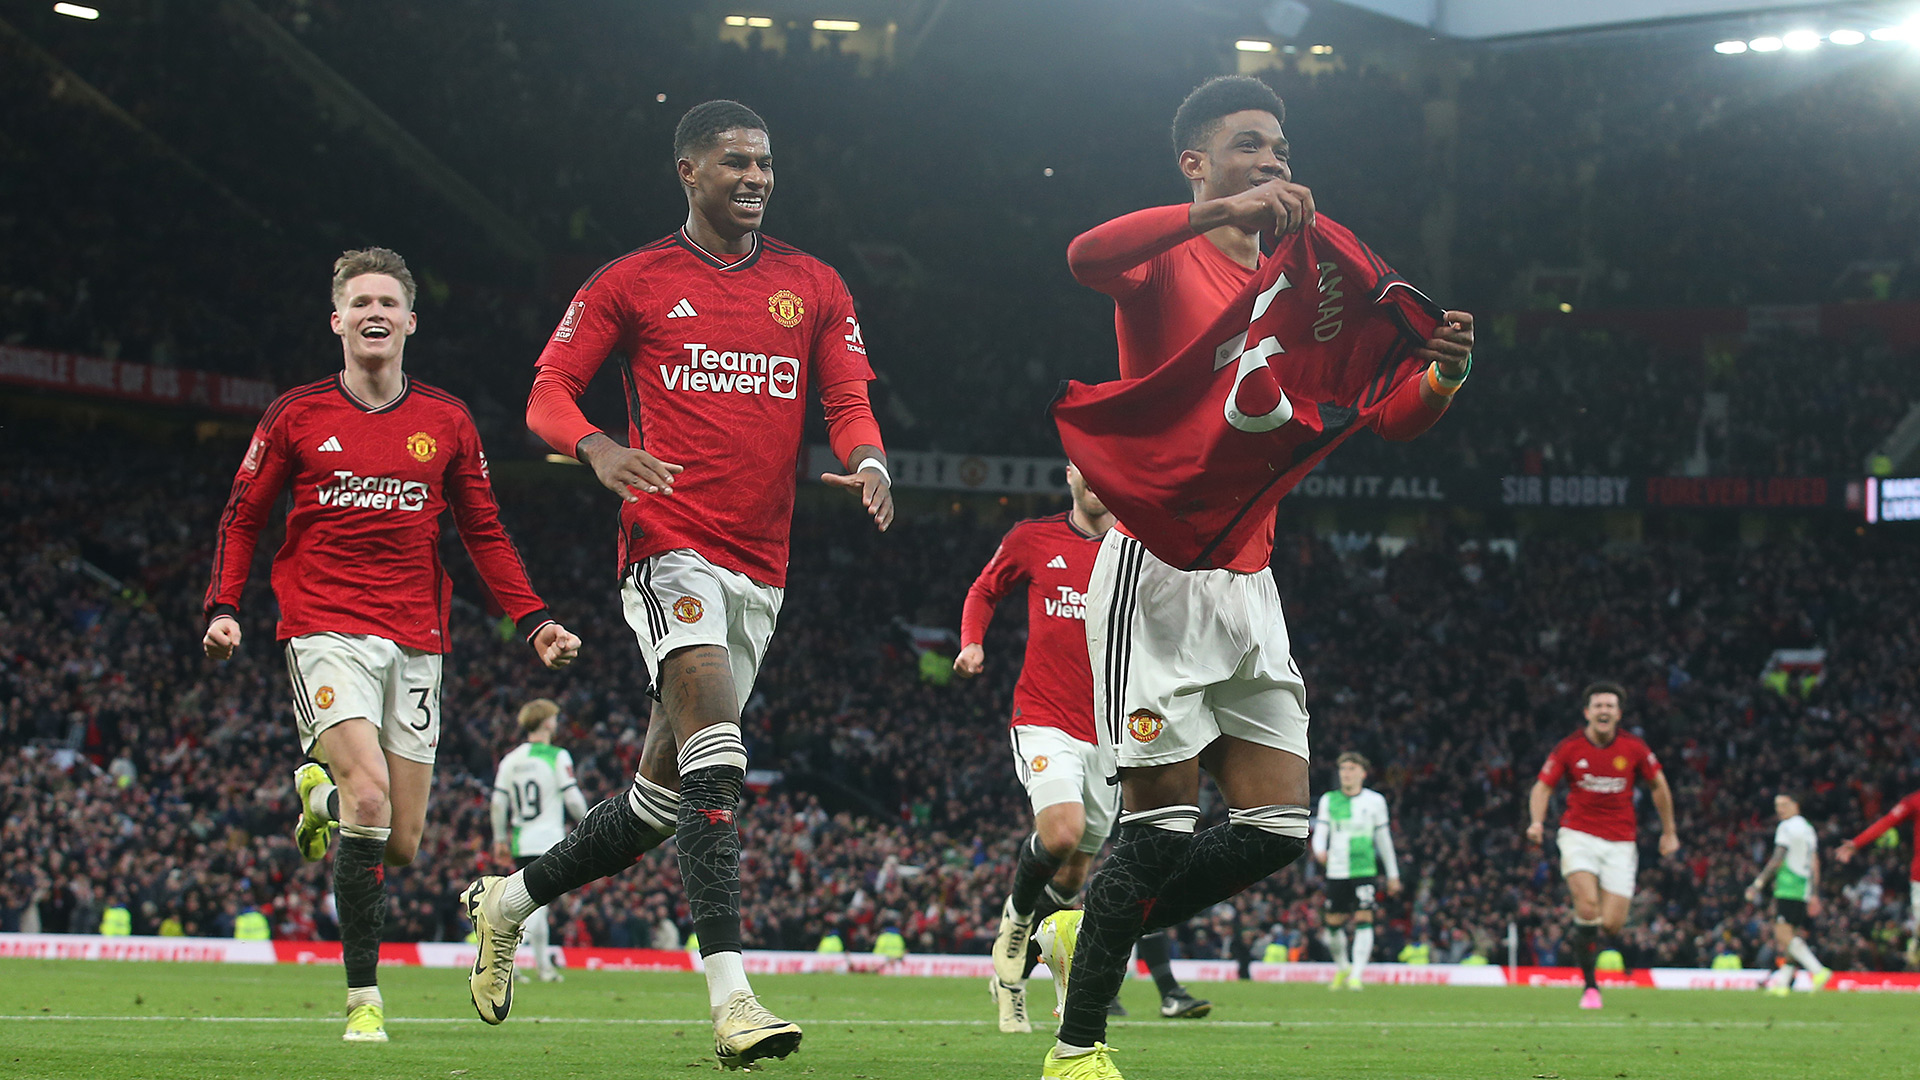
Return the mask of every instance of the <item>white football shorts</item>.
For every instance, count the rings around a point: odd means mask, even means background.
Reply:
[[[320,733],[347,719],[366,719],[378,729],[381,748],[402,758],[429,765],[435,763],[441,720],[443,656],[403,646],[383,637],[325,632],[293,637],[284,643],[302,750],[317,761],[326,761],[317,743]]]
[[[1563,877],[1579,872],[1595,873],[1602,891],[1629,898],[1635,895],[1638,857],[1636,845],[1630,841],[1608,841],[1588,833],[1563,827],[1557,831],[1557,840]]]
[[[1045,808],[1065,803],[1077,803],[1083,806],[1086,827],[1077,850],[1090,854],[1097,853],[1112,831],[1120,808],[1120,794],[1112,749],[1104,744],[1085,742],[1055,727],[1036,725],[1015,725],[1009,729],[1017,772],[1036,816]]]
[[[745,707],[776,625],[785,590],[765,585],[737,572],[713,564],[691,549],[674,549],[632,564],[623,582],[622,599],[625,618],[635,632],[640,650],[658,689],[662,660],[677,650],[696,645],[718,645],[728,651],[738,707]]]
[[[1222,734],[1308,758],[1306,689],[1293,659],[1277,589],[1271,573],[1244,574],[1222,569],[1183,571],[1162,562],[1135,539],[1116,530],[1108,531],[1097,557],[1087,597],[1087,636],[1093,679],[1096,728],[1115,751],[1118,768],[1146,767],[1193,759]]]

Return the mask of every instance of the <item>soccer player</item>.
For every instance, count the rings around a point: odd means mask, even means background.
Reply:
[[[1920,789],[1905,796],[1891,811],[1836,849],[1836,859],[1843,864],[1848,863],[1858,850],[1874,842],[1889,829],[1903,821],[1920,820]],[[1909,929],[1908,955],[1910,964],[1920,963],[1920,843],[1915,843],[1910,869],[1910,902],[1908,911]]]
[[[833,450],[849,471],[821,478],[858,496],[880,530],[893,520],[890,476],[865,385],[873,377],[850,295],[831,267],[759,231],[775,179],[768,125],[736,101],[709,101],[687,111],[675,131],[673,150],[689,213],[681,230],[608,263],[582,285],[539,359],[527,413],[528,426],[557,450],[580,457],[623,502],[617,548],[622,601],[657,694],[634,783],[625,794],[601,802],[567,838],[510,878],[484,877],[461,894],[481,941],[469,988],[482,1019],[500,1024],[510,1012],[514,954],[523,923],[537,908],[594,880],[617,874],[669,837],[676,838],[679,866],[708,984],[717,1058],[730,1067],[794,1051],[802,1030],[765,1009],[752,992],[742,962],[738,833],[734,817],[748,761],[739,721],[773,631],[784,594],[797,470],[808,389],[817,386]],[[628,441],[619,443],[587,421],[576,403],[594,374],[616,352],[629,406]]]
[[[1029,940],[1035,920],[1074,904],[1093,857],[1108,838],[1119,806],[1112,751],[1098,741],[1093,724],[1092,679],[1085,642],[1085,594],[1099,547],[1114,518],[1071,464],[1066,474],[1073,505],[1066,513],[1019,522],[1010,530],[969,590],[962,613],[962,647],[953,664],[956,675],[970,679],[985,668],[984,637],[996,607],[1013,589],[1026,586],[1029,620],[1024,664],[1015,686],[1010,735],[1017,772],[1034,808],[1035,830],[1022,845],[1011,892],[1005,902],[993,953],[995,976],[989,981],[1002,1032],[1030,1032],[1025,1000],[1026,982],[1040,956]],[[1198,1018],[1210,1012],[1211,1003],[1194,998],[1172,975],[1169,946],[1164,931],[1142,938],[1138,946],[1160,993],[1162,1016]]]
[[[1779,966],[1766,982],[1771,992],[1782,997],[1791,991],[1797,965],[1806,969],[1812,977],[1814,989],[1824,988],[1832,974],[1818,959],[1802,936],[1822,911],[1819,896],[1820,867],[1817,831],[1800,813],[1800,801],[1795,794],[1784,792],[1775,795],[1774,804],[1780,824],[1776,827],[1774,852],[1745,893],[1749,902],[1758,902],[1769,876],[1773,879],[1774,933]]]
[[[266,410],[240,466],[219,526],[205,608],[204,652],[215,661],[227,660],[241,643],[240,604],[261,528],[282,491],[291,491],[285,541],[274,560],[272,580],[302,750],[313,759],[294,773],[302,810],[295,841],[308,862],[324,858],[331,830],[341,833],[333,874],[348,991],[347,1041],[387,1041],[376,968],[385,915],[384,866],[407,866],[417,854],[425,823],[442,713],[442,658],[448,647],[451,583],[439,559],[440,516],[448,508],[483,582],[548,668],[564,667],[577,653],[579,641],[548,615],[499,519],[484,452],[470,412],[457,397],[409,378],[403,370],[404,343],[417,327],[414,280],[400,255],[378,247],[346,252],[334,265],[332,330],[342,340],[343,371],[284,393]]]
[[[1373,948],[1377,877],[1384,870],[1389,894],[1397,897],[1403,888],[1391,836],[1388,804],[1380,792],[1364,787],[1371,765],[1363,755],[1349,750],[1337,758],[1338,788],[1321,795],[1313,825],[1312,848],[1315,861],[1325,868],[1327,884],[1322,939],[1337,965],[1331,989],[1363,989],[1364,972]],[[1349,966],[1346,922],[1351,917],[1355,924]]]
[[[1567,882],[1575,913],[1571,942],[1586,984],[1578,1007],[1597,1010],[1603,1006],[1595,971],[1602,930],[1610,939],[1621,931],[1630,909],[1638,866],[1633,788],[1636,778],[1647,781],[1662,827],[1658,850],[1663,859],[1679,850],[1672,796],[1660,762],[1646,743],[1632,733],[1620,731],[1625,691],[1615,682],[1595,682],[1582,692],[1585,727],[1562,740],[1547,758],[1531,790],[1527,839],[1536,846],[1544,842],[1546,817],[1554,788],[1564,777],[1570,789],[1557,836],[1561,873]]]
[[[524,705],[516,719],[526,739],[503,757],[497,768],[490,808],[495,860],[523,868],[566,836],[568,818],[579,822],[589,811],[576,781],[570,753],[552,743],[559,724],[560,708],[552,699],[541,698]],[[541,907],[524,924],[541,982],[562,981],[549,952],[549,925],[546,907]]]
[[[1209,549],[1207,557],[1174,562],[1136,537],[1126,512],[1104,540],[1089,587],[1087,632],[1097,722],[1116,755],[1124,803],[1113,848],[1089,885],[1084,912],[1059,912],[1035,931],[1050,966],[1071,965],[1067,997],[1057,1038],[1043,1065],[1043,1077],[1107,1080],[1120,1075],[1105,1043],[1106,1005],[1124,978],[1130,944],[1142,933],[1167,927],[1236,894],[1295,860],[1306,848],[1309,819],[1305,689],[1292,658],[1270,564],[1277,499],[1287,490],[1276,481],[1241,502],[1234,543]],[[1172,132],[1178,165],[1192,192],[1192,202],[1138,211],[1097,227],[1072,241],[1067,258],[1076,279],[1115,298],[1120,373],[1125,381],[1150,377],[1160,366],[1188,358],[1200,332],[1229,317],[1229,304],[1260,277],[1262,233],[1288,237],[1314,226],[1313,194],[1293,181],[1281,101],[1263,82],[1224,76],[1199,86],[1178,108]],[[1472,342],[1471,315],[1452,311],[1432,339],[1379,370],[1396,371],[1415,357],[1433,363],[1446,381],[1433,390],[1428,373],[1396,381],[1343,413],[1389,438],[1409,439],[1431,427],[1466,376]],[[1227,822],[1197,834],[1199,771],[1205,767],[1230,808]],[[1194,420],[1212,425],[1197,437],[1215,439],[1240,415],[1230,400],[1224,420],[1218,403]],[[1299,300],[1272,303],[1278,284],[1253,308],[1298,319]],[[1116,493],[1090,471],[1089,481],[1113,507]],[[1168,504],[1184,515],[1189,492],[1179,491]],[[1236,379],[1256,369],[1247,349]],[[1182,444],[1190,464],[1206,448]],[[1256,424],[1242,431],[1290,433]],[[1278,413],[1271,401],[1256,422]],[[1055,406],[1064,437],[1070,425]]]

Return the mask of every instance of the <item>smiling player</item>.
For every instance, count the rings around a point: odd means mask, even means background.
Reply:
[[[865,384],[873,377],[851,299],[839,275],[822,262],[759,232],[774,180],[770,135],[762,118],[736,101],[711,101],[688,110],[675,131],[673,151],[689,209],[684,228],[601,267],[578,292],[538,361],[527,425],[559,451],[580,457],[623,502],[618,545],[622,602],[657,691],[639,768],[628,792],[598,804],[567,838],[510,878],[482,877],[461,895],[481,939],[469,989],[481,1018],[499,1024],[510,1013],[514,954],[524,920],[560,895],[629,868],[639,856],[673,836],[708,985],[717,1058],[730,1067],[791,1053],[801,1042],[801,1028],[765,1010],[751,990],[742,963],[738,834],[733,814],[743,788],[747,757],[739,723],[784,600],[796,471],[809,386],[818,387],[834,452],[849,471],[821,478],[858,495],[880,530],[894,517],[888,470]],[[615,353],[630,407],[626,445],[593,427],[576,404],[594,374]]]
[[[285,541],[274,561],[272,577],[302,749],[314,758],[294,773],[302,810],[295,841],[308,862],[324,858],[334,827],[342,834],[333,869],[348,993],[347,1041],[387,1042],[376,968],[386,906],[383,866],[408,866],[421,841],[440,730],[442,658],[448,647],[451,584],[439,560],[440,513],[450,508],[480,577],[547,666],[558,668],[572,660],[580,642],[549,616],[528,582],[521,558],[499,522],[485,455],[468,409],[451,394],[409,379],[403,370],[404,344],[417,327],[414,280],[400,256],[382,247],[344,253],[334,266],[332,326],[345,354],[342,372],[285,393],[267,410],[239,469],[221,522],[205,609],[204,651],[217,662],[228,659],[241,642],[240,604],[261,527],[283,490],[293,493]],[[318,761],[332,766],[338,789]]]

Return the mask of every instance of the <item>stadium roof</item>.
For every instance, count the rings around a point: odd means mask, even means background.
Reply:
[[[1688,19],[1711,19],[1800,10],[1807,11],[1834,8],[1834,4],[1811,4],[1803,0],[1342,0],[1347,4],[1423,27],[1450,37],[1480,39],[1558,33]]]

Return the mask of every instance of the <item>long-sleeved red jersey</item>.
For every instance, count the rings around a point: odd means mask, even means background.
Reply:
[[[219,526],[205,608],[208,617],[237,613],[261,527],[282,490],[293,493],[285,541],[273,562],[272,585],[281,613],[278,640],[319,632],[376,635],[427,653],[446,652],[452,584],[439,559],[439,515],[449,508],[481,578],[500,606],[529,636],[549,619],[500,520],[484,452],[471,415],[459,398],[411,379],[397,400],[375,409],[357,400],[338,375],[287,391],[267,409],[239,469]]]
[[[1084,742],[1095,742],[1091,667],[1085,628],[1085,599],[1101,540],[1078,530],[1067,513],[1021,521],[1012,528],[968,591],[962,613],[961,644],[981,644],[996,607],[1010,592],[1024,584],[1028,592],[1028,637],[1022,670],[1015,687],[1011,723],[1055,727]]]
[[[582,285],[540,357],[526,415],[529,428],[563,453],[576,454],[579,442],[598,431],[576,404],[598,368],[616,353],[629,409],[628,444],[686,468],[674,481],[674,494],[646,495],[621,507],[618,570],[660,552],[687,547],[714,563],[774,587],[785,587],[796,476],[808,387],[819,387],[831,444],[843,459],[861,444],[883,449],[865,385],[873,376],[851,297],[834,269],[795,248],[755,233],[749,253],[729,259],[703,250],[683,230],[612,261]]]
[[[1890,828],[1904,821],[1920,821],[1920,789],[1904,797],[1891,811],[1874,822],[1850,841],[1856,849],[1862,849],[1872,843]],[[1920,885],[1920,836],[1916,836],[1914,846],[1915,853],[1910,869],[1910,880]]]

